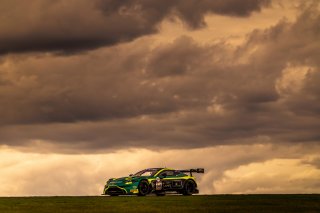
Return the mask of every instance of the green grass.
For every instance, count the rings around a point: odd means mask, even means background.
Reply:
[[[59,212],[65,212],[69,213],[76,212],[162,212],[274,212],[320,212],[320,195],[202,195],[198,196],[170,196],[160,197],[152,196],[142,197],[128,196],[118,197],[100,196],[78,197],[5,197],[0,198],[0,213],[11,213],[30,212],[34,213]]]

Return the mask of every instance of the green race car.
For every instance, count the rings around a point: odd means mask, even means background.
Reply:
[[[103,191],[103,195],[109,195],[113,196],[124,195],[135,195],[144,196],[152,193],[161,196],[165,195],[167,193],[173,193],[186,195],[190,195],[199,193],[199,192],[195,178],[191,173],[205,173],[203,168],[192,169],[186,170],[178,170],[166,168],[150,168],[138,172],[132,175],[132,174],[127,177],[117,178],[112,178],[107,181]]]

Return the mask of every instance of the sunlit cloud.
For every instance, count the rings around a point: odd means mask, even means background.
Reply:
[[[105,181],[112,177],[122,177],[149,167],[166,167],[178,169],[196,168],[201,167],[205,168],[205,174],[196,174],[201,194],[224,193],[316,193],[320,186],[316,186],[320,173],[319,167],[312,163],[317,155],[319,146],[314,144],[312,151],[302,146],[293,146],[289,149],[285,146],[256,144],[252,145],[218,146],[220,147],[183,150],[170,150],[162,151],[141,149],[123,150],[111,153],[101,154],[52,154],[46,153],[42,154],[23,152],[3,147],[0,152],[1,160],[0,166],[1,172],[1,196],[49,195],[99,195],[104,185]]]

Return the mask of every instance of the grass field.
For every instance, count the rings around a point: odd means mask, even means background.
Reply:
[[[158,197],[154,196],[140,197],[131,196],[117,197],[100,196],[78,197],[5,197],[0,198],[0,213],[6,213],[31,212],[33,213],[60,212],[65,212],[69,213],[74,212],[160,212],[274,212],[320,212],[320,195],[200,195],[198,196],[172,196]]]

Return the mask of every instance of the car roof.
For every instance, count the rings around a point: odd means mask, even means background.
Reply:
[[[148,169],[144,169],[147,170],[160,170],[165,168],[146,168]]]

